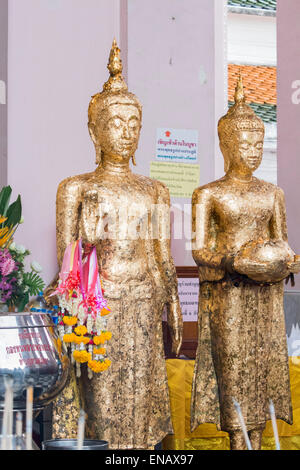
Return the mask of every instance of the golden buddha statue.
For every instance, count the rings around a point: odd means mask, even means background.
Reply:
[[[136,96],[129,92],[122,76],[122,63],[120,57],[120,50],[114,40],[110,55],[108,67],[110,76],[102,91],[93,97],[89,106],[89,131],[95,146],[97,168],[94,172],[65,179],[59,186],[57,194],[57,250],[59,266],[62,262],[65,249],[71,242],[81,238],[84,246],[96,246],[100,273],[105,297],[111,310],[106,327],[113,335],[107,346],[107,354],[111,361],[111,366],[107,371],[94,375],[91,380],[83,370],[79,383],[84,407],[87,414],[87,437],[107,440],[111,449],[150,449],[163,439],[172,429],[162,333],[162,314],[166,304],[174,351],[178,356],[182,339],[182,315],[178,296],[176,271],[170,251],[170,201],[168,189],[160,182],[132,173],[129,164],[137,149],[141,126],[142,108]],[[71,389],[74,385],[74,379],[56,402],[53,423],[54,437],[76,437],[80,393]]]
[[[292,414],[286,334],[283,305],[283,279],[300,271],[299,257],[295,257],[287,242],[286,211],[283,191],[276,186],[253,177],[253,173],[260,165],[263,153],[264,125],[245,101],[241,77],[236,88],[235,104],[219,122],[218,129],[221,149],[225,162],[225,177],[195,190],[192,201],[193,257],[199,268],[200,289],[199,298],[199,339],[194,372],[191,407],[191,427],[194,431],[201,423],[216,423],[219,429],[229,433],[232,450],[245,450],[245,442],[233,399],[240,404],[253,449],[260,449],[262,433],[269,416],[269,399],[274,401],[277,418],[292,424]]]

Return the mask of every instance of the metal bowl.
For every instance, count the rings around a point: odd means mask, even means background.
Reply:
[[[49,440],[42,442],[42,450],[77,450],[77,439],[52,439],[54,440]],[[83,442],[82,450],[108,450],[108,442],[101,440],[95,440],[85,439]]]
[[[32,385],[34,390],[33,409],[35,410],[44,408],[61,392],[65,385],[68,377],[69,361],[65,347],[58,336],[57,330],[50,315],[42,313],[0,313],[0,412],[4,405],[5,386],[4,381],[7,376],[13,378],[14,410],[26,410],[26,392],[28,385]]]
[[[6,449],[9,450],[27,450],[26,443],[26,435],[24,434],[21,436],[16,436],[15,434],[10,436],[8,434],[6,437],[6,442],[7,446]],[[32,450],[40,450],[40,449],[37,444],[36,445],[34,441],[32,441]],[[2,435],[0,435],[0,444],[2,444]]]

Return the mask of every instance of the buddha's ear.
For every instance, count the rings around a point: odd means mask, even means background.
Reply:
[[[229,169],[230,165],[229,157],[228,154],[229,150],[228,145],[221,141],[220,141],[219,145],[224,159],[224,169],[225,173],[227,173]]]
[[[228,149],[228,145],[225,143],[221,141],[220,140],[219,146],[224,159],[225,160],[227,160]]]
[[[91,138],[95,146],[96,154],[96,162],[95,160],[96,165],[99,165],[101,163],[101,159],[102,155],[101,146],[97,143],[96,132],[96,126],[94,123],[90,122],[89,121],[88,127]]]
[[[222,153],[224,155],[225,152],[226,154],[226,147],[222,141],[220,139],[219,144],[219,146]]]
[[[96,153],[96,162],[95,160],[96,165],[100,165],[102,160],[102,151],[100,146],[99,145],[95,145]]]
[[[95,123],[91,122],[89,122],[88,125],[89,133],[92,140],[95,145],[96,145],[96,128]]]

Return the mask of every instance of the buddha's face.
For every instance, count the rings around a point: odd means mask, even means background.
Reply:
[[[261,164],[263,153],[264,133],[260,131],[241,131],[235,133],[232,139],[230,146],[227,146],[224,155],[226,161],[228,166],[231,171],[235,170],[239,173],[243,174],[247,174],[255,172]]]
[[[135,153],[137,149],[141,126],[141,119],[139,110],[136,106],[129,104],[112,104],[102,113],[97,131],[97,139],[102,151],[112,162],[119,163],[126,163]]]

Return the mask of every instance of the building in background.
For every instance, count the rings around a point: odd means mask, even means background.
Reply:
[[[243,10],[242,13],[245,13],[246,9],[248,14],[261,15],[276,16],[277,0],[229,0],[228,2],[230,9],[230,11],[235,12],[240,12],[241,8]]]
[[[233,104],[234,91],[240,71],[243,77],[247,102],[264,122],[266,131],[263,161],[255,176],[277,185],[277,90],[276,79],[277,75],[276,30],[276,8],[277,0],[228,0],[228,93],[229,107]]]
[[[228,49],[229,105],[232,105],[235,85],[240,68],[243,75],[247,98],[249,104],[265,123],[266,133],[264,157],[261,167],[257,172],[257,176],[267,181],[277,184],[277,175],[279,175],[279,185],[281,186],[285,179],[282,173],[282,165],[279,160],[283,153],[277,157],[277,97],[281,96],[281,113],[287,112],[284,108],[285,104],[282,99],[282,90],[287,84],[282,83],[283,77],[282,54],[279,58],[281,65],[281,85],[277,88],[277,78],[279,70],[277,66],[277,0],[228,0]],[[300,293],[287,286],[285,298],[285,310],[288,348],[290,356],[298,356],[300,340]],[[293,224],[297,218],[297,214],[294,210],[293,216],[288,219],[290,241],[294,235]],[[287,207],[291,209],[292,203],[287,199]],[[288,144],[283,143],[281,131],[281,147]],[[281,118],[281,129],[283,128],[283,122]],[[288,165],[287,159],[283,165]],[[287,188],[283,186],[285,193]],[[287,9],[286,3],[282,2]]]

